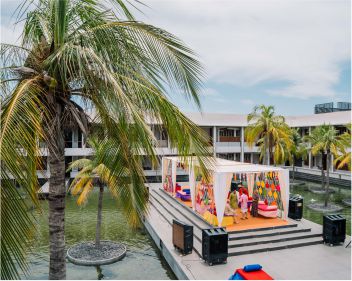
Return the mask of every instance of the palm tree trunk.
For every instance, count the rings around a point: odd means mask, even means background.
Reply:
[[[295,177],[295,164],[296,158],[294,155],[293,159],[292,168],[292,185],[294,183]]]
[[[325,190],[325,200],[324,205],[326,208],[328,204],[329,194],[329,175],[330,159],[330,152],[328,152],[327,155],[327,165],[326,163],[327,169],[326,183]]]
[[[264,141],[265,151],[263,164],[266,165],[270,165],[270,158],[269,143],[268,137],[265,137]]]
[[[104,190],[103,184],[99,181],[100,190],[99,190],[98,209],[97,217],[96,234],[95,245],[98,249],[100,247],[101,233],[102,214],[102,206]]]
[[[324,154],[322,151],[322,159],[321,168],[322,184],[322,191],[325,187],[325,174],[324,170],[323,161]]]
[[[49,279],[54,279],[59,280],[66,279],[66,262],[65,239],[65,198],[66,194],[65,181],[65,168],[64,147],[65,145],[60,123],[61,109],[59,105],[58,107],[57,114],[53,124],[53,131],[51,135],[50,145],[48,146],[49,152],[49,165],[50,169],[49,190],[49,230],[50,252]]]

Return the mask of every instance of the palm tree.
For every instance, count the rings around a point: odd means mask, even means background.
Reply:
[[[308,140],[310,140],[311,146],[311,150],[313,155],[317,155],[318,153],[322,153],[322,157],[325,153],[327,157],[326,164],[326,177],[325,194],[325,198],[324,205],[326,208],[328,204],[329,192],[329,175],[331,155],[337,155],[339,151],[344,151],[344,144],[338,136],[338,131],[331,125],[325,125],[325,124],[315,128],[312,132],[311,136],[308,137]],[[324,175],[324,168],[322,163],[322,172]]]
[[[339,151],[339,154],[337,158],[335,159],[334,164],[338,166],[337,167],[338,169],[342,168],[347,165],[347,167],[350,171],[351,169],[351,150],[349,151],[345,150],[347,149],[351,149],[351,124],[350,124],[346,126],[347,130],[347,131],[340,136],[340,139],[343,144],[345,149],[341,151]]]
[[[303,140],[307,145],[308,146],[310,151],[312,152],[312,144],[319,143],[320,141],[321,136],[323,135],[322,128],[323,127],[319,126],[313,129],[310,134],[304,137]],[[317,151],[315,155],[314,153],[314,156],[320,153],[321,155],[322,163],[320,168],[321,170],[322,185],[321,186],[322,190],[326,189],[325,188],[325,176],[323,164],[324,152],[324,150],[320,150],[318,153]]]
[[[146,188],[135,189],[135,196],[124,196],[123,192],[128,189],[129,176],[130,178],[135,171],[129,171],[125,168],[126,160],[120,146],[116,148],[111,140],[105,139],[98,141],[95,137],[87,141],[94,152],[94,156],[90,159],[85,158],[76,160],[70,164],[68,170],[78,169],[79,171],[72,182],[70,188],[72,195],[79,195],[77,202],[78,205],[81,205],[87,201],[89,195],[94,188],[94,185],[97,181],[99,189],[97,220],[95,242],[96,247],[100,248],[102,215],[102,206],[104,191],[104,185],[106,185],[113,196],[121,202],[122,208],[126,213],[132,226],[138,226],[140,218],[137,209],[145,209],[147,200]],[[110,167],[112,163],[117,164],[120,170],[118,174]],[[130,204],[138,207],[132,208],[132,212],[128,212]],[[124,200],[119,199],[123,196]]]
[[[263,159],[263,164],[270,165],[270,157],[272,156],[275,145],[276,147],[276,158],[280,163],[282,156],[282,151],[283,146],[290,147],[290,129],[285,122],[285,118],[280,115],[275,115],[274,107],[272,106],[259,105],[254,107],[252,113],[248,114],[247,119],[249,124],[245,131],[246,141],[250,147],[257,143],[258,143],[261,152],[260,159]]]
[[[292,128],[291,130],[292,144],[291,148],[288,152],[288,159],[292,166],[292,183],[294,183],[295,179],[295,165],[297,160],[302,158],[304,160],[307,155],[307,148],[306,144],[300,134],[298,130],[298,128]]]
[[[47,145],[50,174],[49,195],[50,279],[66,279],[65,256],[65,234],[64,227],[66,190],[65,185],[64,131],[78,127],[85,135],[89,135],[89,119],[85,109],[92,108],[96,119],[108,135],[125,154],[125,168],[132,172],[129,192],[134,193],[136,189],[144,187],[142,165],[133,155],[146,154],[156,161],[155,142],[151,131],[145,122],[147,118],[162,122],[168,134],[172,148],[176,148],[181,155],[207,155],[207,136],[168,100],[166,90],[170,88],[180,92],[200,106],[198,95],[201,83],[202,68],[191,49],[185,46],[181,40],[164,30],[135,20],[122,0],[110,0],[111,7],[104,6],[110,1],[72,0],[38,0],[25,2],[19,9],[19,15],[26,15],[21,46],[1,44],[1,75],[2,85],[1,133],[0,137],[2,190],[7,190],[1,196],[1,206],[10,206],[10,194],[16,194],[16,186],[12,178],[35,200],[35,191],[38,187],[35,166],[36,158],[40,155],[39,142],[44,141]],[[1,257],[2,275],[16,278],[15,259],[23,265],[25,246],[29,240],[31,226],[23,208],[12,208],[4,210],[7,219],[16,225],[9,228],[10,233],[3,229],[1,242],[2,250]],[[18,234],[21,239],[13,239],[13,233]],[[131,137],[136,141],[130,146]]]

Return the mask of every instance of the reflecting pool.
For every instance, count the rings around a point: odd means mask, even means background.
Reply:
[[[128,250],[125,258],[122,260],[113,264],[101,266],[100,268],[88,266],[80,266],[67,262],[67,279],[177,279],[157,249],[148,233],[143,230],[133,230],[129,228],[124,217],[121,212],[116,203],[107,192],[104,195],[103,208],[102,239],[112,240],[122,242],[127,246]],[[74,197],[68,195],[66,203],[66,243],[67,247],[72,245],[81,241],[92,241],[95,237],[95,232],[98,196],[98,192],[91,194],[88,204],[83,207],[78,207]],[[33,247],[28,256],[30,264],[30,273],[27,278],[32,279],[48,279],[49,258],[48,221],[48,201],[41,201],[42,209],[42,213],[32,210],[37,220],[37,224],[38,230],[33,240]],[[27,277],[21,276],[24,280]]]
[[[304,218],[317,223],[322,224],[323,220],[323,214],[320,212],[314,211],[306,207],[310,202],[324,202],[324,195],[319,194],[315,194],[309,191],[310,187],[316,188],[321,186],[322,184],[299,180],[295,180],[296,183],[303,183],[303,185],[292,187],[290,191],[294,194],[301,194],[304,198],[303,202],[304,207],[303,212],[303,216]],[[351,190],[350,188],[332,185],[329,187],[336,192],[329,195],[329,201],[342,207],[344,209],[338,213],[343,215],[346,219],[346,233],[351,236],[351,207],[346,205],[341,201],[344,199],[351,199]]]

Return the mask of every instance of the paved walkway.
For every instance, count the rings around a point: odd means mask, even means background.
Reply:
[[[351,247],[347,248],[340,246],[330,247],[322,244],[284,250],[230,257],[229,256],[227,264],[209,266],[204,263],[195,252],[186,256],[181,256],[174,248],[172,244],[172,230],[171,226],[161,214],[151,205],[149,217],[146,220],[147,227],[156,243],[161,249],[163,254],[173,269],[178,277],[192,279],[227,279],[233,272],[236,268],[240,268],[247,264],[260,263],[263,267],[263,269],[275,279],[323,279],[327,280],[332,279],[342,279],[351,280]],[[321,231],[322,226],[306,220],[302,220],[299,224]],[[151,184],[149,188],[159,188],[160,184]],[[351,237],[347,236],[345,245],[350,241]]]

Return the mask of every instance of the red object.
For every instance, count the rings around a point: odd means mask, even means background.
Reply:
[[[237,269],[236,272],[240,274],[245,280],[274,280],[273,278],[264,271],[262,270],[247,272],[246,272],[242,269]]]
[[[267,181],[266,186],[266,188],[269,188],[269,183]]]
[[[242,187],[242,188],[239,189],[239,195],[241,196],[243,193],[247,195],[248,197],[248,193],[247,189]]]
[[[278,209],[277,206],[270,206],[262,204],[259,204],[258,207],[259,210],[266,211],[276,211]]]

